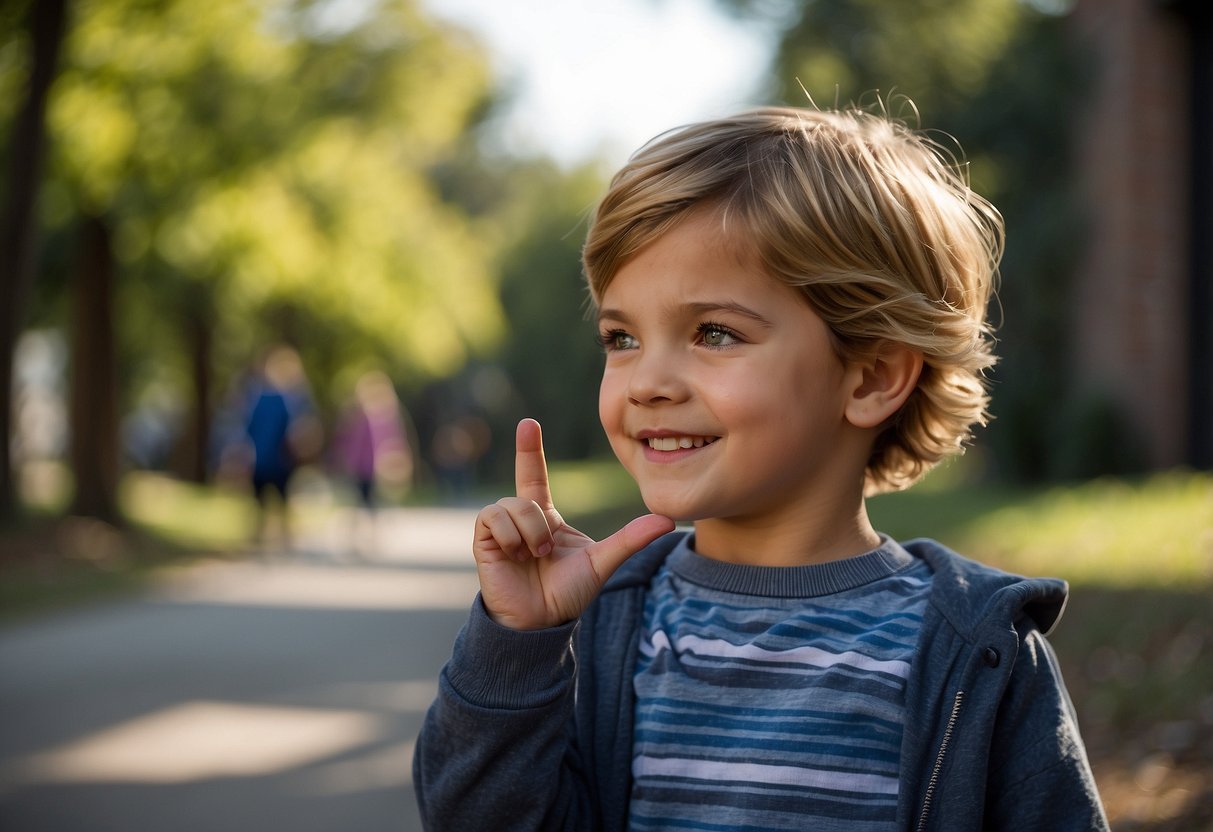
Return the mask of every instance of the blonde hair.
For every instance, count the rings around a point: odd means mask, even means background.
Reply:
[[[866,473],[868,494],[908,487],[947,455],[962,452],[974,425],[988,421],[985,371],[994,364],[992,329],[985,319],[1003,249],[1003,222],[996,208],[969,188],[963,172],[943,148],[920,133],[881,113],[855,109],[832,111],[770,107],[672,130],[641,148],[615,176],[592,217],[582,258],[592,297],[597,302],[622,265],[696,209],[717,211],[731,241],[754,255],[768,275],[798,289],[831,330],[839,357],[850,359],[872,354],[882,343],[895,342],[921,352],[925,363],[915,391],[874,442]]]

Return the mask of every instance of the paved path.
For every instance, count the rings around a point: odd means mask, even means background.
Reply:
[[[146,596],[34,619],[0,629],[0,829],[24,832],[159,832],[240,832],[244,830],[407,832],[420,829],[410,777],[413,742],[440,668],[477,587],[468,549],[473,513],[461,509],[403,510],[380,515],[373,545],[365,534],[362,554],[346,551],[349,530],[341,522],[299,543],[293,554],[204,564],[166,576]]]

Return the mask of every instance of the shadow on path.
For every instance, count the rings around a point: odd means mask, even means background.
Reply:
[[[437,675],[477,588],[467,548],[474,515],[460,509],[387,512],[377,522],[375,547],[346,548],[339,524],[300,542],[300,550],[243,563],[206,563],[169,574],[143,596],[15,624],[0,630],[0,828],[28,832],[88,830],[229,830],[289,828],[298,832],[340,829],[420,830],[411,784],[411,749],[424,712],[433,696]]]

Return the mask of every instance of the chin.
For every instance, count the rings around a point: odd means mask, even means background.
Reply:
[[[675,495],[651,495],[642,493],[642,498],[647,508],[651,513],[667,517],[678,522],[691,522],[707,518],[712,515],[690,501]]]

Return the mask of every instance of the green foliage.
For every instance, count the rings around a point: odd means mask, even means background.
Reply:
[[[444,403],[424,409],[446,411],[448,420],[472,412],[486,421],[493,437],[490,452],[483,458],[479,473],[492,481],[512,478],[514,429],[522,416],[537,418],[544,427],[545,448],[550,460],[580,459],[607,451],[606,440],[598,426],[597,393],[602,363],[579,257],[587,215],[605,186],[603,173],[593,165],[565,171],[548,159],[477,159],[441,168],[438,174],[442,189],[463,204],[475,205],[480,228],[494,240],[500,277],[500,303],[510,327],[491,366],[471,365],[457,378],[447,381],[441,394]]]
[[[530,171],[519,223],[524,232],[509,251],[503,263],[501,298],[514,332],[501,356],[502,364],[515,383],[526,409],[525,415],[538,419],[545,427],[545,447],[554,459],[580,459],[607,450],[597,415],[598,386],[602,368],[602,352],[596,341],[597,330],[590,318],[589,295],[581,272],[580,253],[588,210],[600,194],[604,183],[594,170],[585,169],[567,174],[552,169]]]
[[[0,133],[0,152],[8,152],[8,126],[25,97],[26,86],[31,67],[30,45],[24,28],[29,0],[0,4],[0,127],[6,128]]]
[[[365,13],[334,14],[338,3],[237,0],[79,0],[48,115],[53,157],[43,203],[51,237],[65,237],[83,214],[101,215],[113,231],[122,278],[120,325],[128,378],[164,377],[164,372],[138,369],[149,362],[173,368],[181,395],[191,321],[212,332],[213,363],[222,378],[245,364],[264,343],[291,336],[324,379],[341,367],[376,355],[399,377],[421,379],[451,372],[495,343],[504,330],[491,267],[492,250],[461,208],[440,194],[430,173],[458,150],[491,99],[489,68],[482,49],[462,33],[427,19],[412,0],[382,0]],[[21,64],[19,47],[0,38],[0,90],[12,87]],[[293,332],[281,331],[284,318],[297,323]]]
[[[959,108],[982,90],[1022,23],[1021,7],[1015,0],[959,0],[952,2],[891,2],[887,0],[818,0],[802,3],[798,20],[785,31],[775,67],[780,98],[804,103],[803,86],[821,107],[855,101],[872,91],[907,95],[936,122],[936,113]]]

